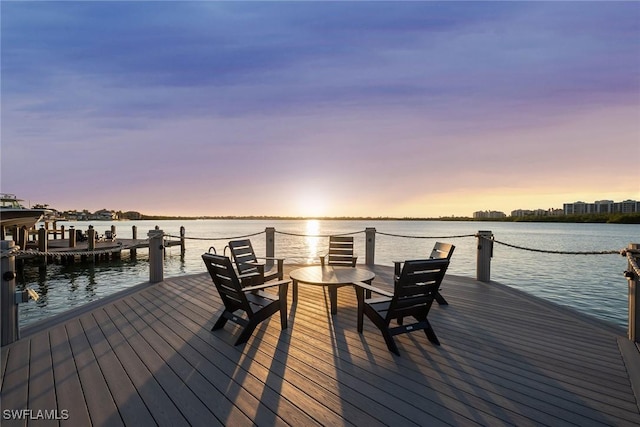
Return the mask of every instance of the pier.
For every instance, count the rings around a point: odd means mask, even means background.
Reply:
[[[235,328],[209,331],[222,305],[207,273],[148,283],[22,330],[22,339],[2,348],[2,410],[48,410],[68,417],[59,421],[60,425],[262,425],[474,425],[563,426],[640,425],[640,409],[632,387],[637,386],[640,358],[636,348],[624,337],[625,331],[501,285],[448,275],[441,290],[450,305],[433,307],[429,317],[443,345],[433,346],[422,333],[398,336],[401,358],[389,353],[376,327],[365,320],[363,336],[356,333],[356,294],[345,287],[338,294],[338,313],[330,316],[328,296],[321,287],[301,286],[297,305],[289,299],[289,328],[281,331],[277,316],[261,324],[245,346],[233,347]],[[390,289],[392,267],[373,266],[374,285]],[[4,419],[3,425],[25,425],[25,420]],[[285,264],[287,274],[295,266]]]
[[[112,225],[110,230],[101,237],[90,225],[86,231],[71,227],[65,230],[64,226],[58,229],[54,221],[52,230],[47,222],[38,229],[34,228],[30,230],[13,228],[9,233],[3,232],[3,235],[10,235],[17,246],[22,249],[16,259],[21,260],[35,258],[42,258],[48,263],[53,262],[68,263],[78,261],[107,261],[111,259],[120,259],[123,252],[129,251],[130,256],[135,257],[138,249],[149,248],[149,238],[138,238],[137,227],[132,227],[132,238],[118,238],[116,232],[116,226]],[[164,239],[162,243],[163,247],[180,246],[183,253],[185,246],[185,228],[181,227],[178,239]],[[34,240],[27,240],[30,236]]]
[[[238,328],[230,325],[212,333],[211,328],[223,305],[207,272],[164,279],[162,269],[163,230],[149,230],[150,281],[23,328],[13,342],[2,347],[0,382],[4,425],[38,425],[43,419],[29,418],[48,413],[53,425],[261,425],[399,425],[640,426],[640,357],[637,334],[637,279],[637,244],[628,247],[630,314],[629,331],[492,281],[489,274],[493,237],[489,231],[477,233],[478,263],[476,279],[446,274],[441,291],[450,305],[433,305],[429,317],[442,345],[436,347],[422,334],[404,334],[395,338],[402,356],[390,354],[378,329],[365,318],[363,335],[356,332],[356,294],[347,286],[338,291],[337,314],[332,316],[327,288],[301,285],[297,302],[288,294],[288,329],[281,330],[278,315],[260,324],[245,346],[234,346]],[[393,267],[375,264],[375,229],[367,229],[365,264],[358,265],[375,272],[374,286],[392,291]],[[275,229],[266,228],[266,253],[273,252]],[[285,264],[285,278],[298,264]]]

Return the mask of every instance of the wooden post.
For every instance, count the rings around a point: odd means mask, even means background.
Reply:
[[[95,250],[96,240],[96,232],[92,225],[90,225],[87,232],[88,245],[88,249],[89,251],[93,251]]]
[[[636,343],[640,342],[640,277],[637,268],[640,261],[640,254],[631,254],[635,262],[635,267],[629,260],[627,271],[625,271],[625,277],[627,277],[629,289],[628,293],[629,297],[628,302],[628,336],[629,340]],[[631,243],[627,246],[629,250],[636,250],[640,249],[640,244],[635,244]]]
[[[12,226],[11,229],[12,239],[17,245],[18,239],[18,227],[16,226]]]
[[[180,238],[181,254],[184,255],[185,251],[185,228],[186,227],[182,226],[180,228]]]
[[[1,345],[4,346],[13,342],[19,339],[18,306],[16,302],[15,255],[10,254],[1,258],[1,269],[2,273],[0,291],[0,303]],[[14,250],[15,242],[12,240],[1,240],[1,247],[2,252]]]
[[[493,243],[492,241],[493,235],[491,231],[478,231],[477,238],[478,239],[477,246],[477,280],[483,282],[490,282],[490,276],[491,258],[493,254]]]
[[[47,229],[45,229],[42,225],[41,227],[38,231],[38,250],[41,252],[47,252]]]
[[[61,240],[64,240],[65,236],[65,226],[63,225],[62,224],[60,228],[61,234]]]
[[[26,226],[22,226],[18,231],[18,244],[22,250],[25,250],[26,248],[27,243],[28,239],[28,231]]]
[[[70,226],[69,235],[69,248],[75,248],[76,246],[76,233],[74,227],[75,226]]]
[[[150,282],[155,283],[163,281],[163,251],[164,253],[163,238],[164,234],[163,231],[156,228],[156,229],[148,231],[149,243],[149,252]]]
[[[87,232],[88,246],[88,251],[90,252],[95,250],[96,242],[96,232],[92,225],[90,225]],[[92,261],[93,263],[95,260],[95,255],[93,254],[88,255],[88,259]]]
[[[265,228],[266,238],[266,258],[275,258],[275,229],[276,228],[272,227]],[[273,260],[267,260],[265,264],[266,269],[272,268],[274,264]]]
[[[365,252],[365,261],[366,265],[370,266],[374,266],[375,262],[375,243],[376,229],[372,227],[367,227],[365,230],[366,241]]]
[[[53,223],[53,228],[54,234],[53,232],[54,240],[58,239],[57,238],[57,231],[58,233],[57,225],[57,221],[54,220]],[[64,238],[63,236],[62,238]]]
[[[132,228],[132,239],[135,240],[137,239],[137,226],[133,225]],[[137,249],[133,248],[131,249],[130,250],[130,257],[135,260],[137,255]]]

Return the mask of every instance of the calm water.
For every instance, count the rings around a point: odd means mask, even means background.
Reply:
[[[264,231],[266,227],[276,227],[275,251],[277,256],[285,257],[287,263],[318,263],[318,256],[326,252],[328,238],[307,236],[360,232],[354,235],[359,262],[365,262],[365,227],[376,227],[376,264],[393,265],[393,261],[428,256],[436,240],[454,243],[456,247],[449,270],[451,274],[476,277],[476,239],[472,237],[447,237],[473,234],[480,230],[491,230],[498,241],[524,247],[560,251],[593,251],[620,250],[632,242],[640,242],[640,225],[470,222],[412,221],[351,221],[325,220],[317,221],[295,220],[270,221],[248,220],[203,220],[188,221],[61,222],[57,224],[86,230],[90,224],[102,235],[113,223],[117,228],[117,237],[132,238],[132,225],[137,225],[139,239],[157,225],[167,234],[178,236],[180,227],[185,226],[187,239],[185,256],[181,257],[179,246],[168,248],[165,263],[165,277],[205,272],[200,255],[213,245],[221,253],[229,238]],[[491,279],[626,327],[627,323],[627,282],[622,274],[627,267],[626,258],[619,255],[562,255],[531,252],[495,244],[491,268]],[[20,325],[26,325],[148,280],[149,274],[147,249],[141,249],[136,260],[131,260],[126,251],[121,261],[68,266],[52,264],[43,267],[34,262],[27,263],[24,269],[19,271],[19,285],[30,285],[43,296],[39,301],[20,305]],[[265,255],[265,237],[264,233],[250,237],[258,256]],[[406,238],[381,235],[380,232],[391,234],[431,238]],[[293,236],[279,232],[306,235]]]

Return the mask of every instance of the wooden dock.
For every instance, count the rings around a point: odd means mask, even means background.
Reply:
[[[137,249],[142,249],[149,248],[149,239],[118,239],[112,240],[102,240],[95,242],[93,250],[86,241],[76,243],[74,247],[69,247],[69,243],[67,239],[52,239],[47,242],[48,247],[47,250],[48,257],[52,260],[59,259],[63,261],[73,260],[79,257],[85,257],[96,252],[100,255],[96,259],[104,258],[105,259],[113,258],[117,259],[121,257],[123,251],[129,251],[131,256],[136,253]],[[179,240],[174,240],[166,239],[163,243],[164,247],[183,246],[183,242]],[[43,257],[37,252],[30,253],[26,252],[18,255],[16,259],[24,259],[38,257]],[[37,246],[33,244],[27,247],[37,251]]]
[[[640,408],[632,387],[640,385],[640,355],[623,330],[495,283],[483,283],[467,278],[448,275],[441,290],[450,305],[433,307],[429,317],[442,345],[434,346],[420,333],[396,337],[401,357],[389,353],[378,331],[366,317],[363,336],[356,332],[356,295],[349,286],[338,290],[338,314],[330,316],[328,294],[324,288],[301,284],[298,303],[292,306],[289,295],[289,329],[281,331],[277,314],[258,328],[245,346],[233,347],[237,329],[229,324],[222,331],[209,331],[222,304],[207,274],[169,278],[157,284],[147,284],[22,330],[22,339],[2,349],[2,425],[141,426],[153,425],[306,426],[314,425],[399,426],[479,425],[556,426],[640,426]],[[390,288],[392,267],[375,266],[375,285]],[[58,421],[24,420],[46,414],[58,416]]]

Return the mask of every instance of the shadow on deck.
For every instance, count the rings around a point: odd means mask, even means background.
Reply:
[[[356,295],[349,286],[338,290],[338,315],[330,316],[328,294],[324,288],[301,284],[298,303],[292,306],[289,295],[289,328],[281,332],[278,314],[258,327],[246,346],[233,347],[238,328],[229,324],[221,331],[209,332],[222,304],[207,274],[171,278],[75,313],[43,330],[31,329],[23,339],[2,349],[2,425],[25,425],[25,419],[41,416],[34,425],[55,414],[60,424],[79,425],[294,425],[538,425],[640,425],[640,413],[618,342],[624,339],[624,331],[494,283],[487,284],[449,274],[442,291],[450,306],[434,306],[429,317],[442,345],[434,347],[421,332],[396,337],[402,357],[389,353],[378,330],[365,318],[364,335],[356,333]],[[390,288],[392,267],[375,266],[375,285]]]

